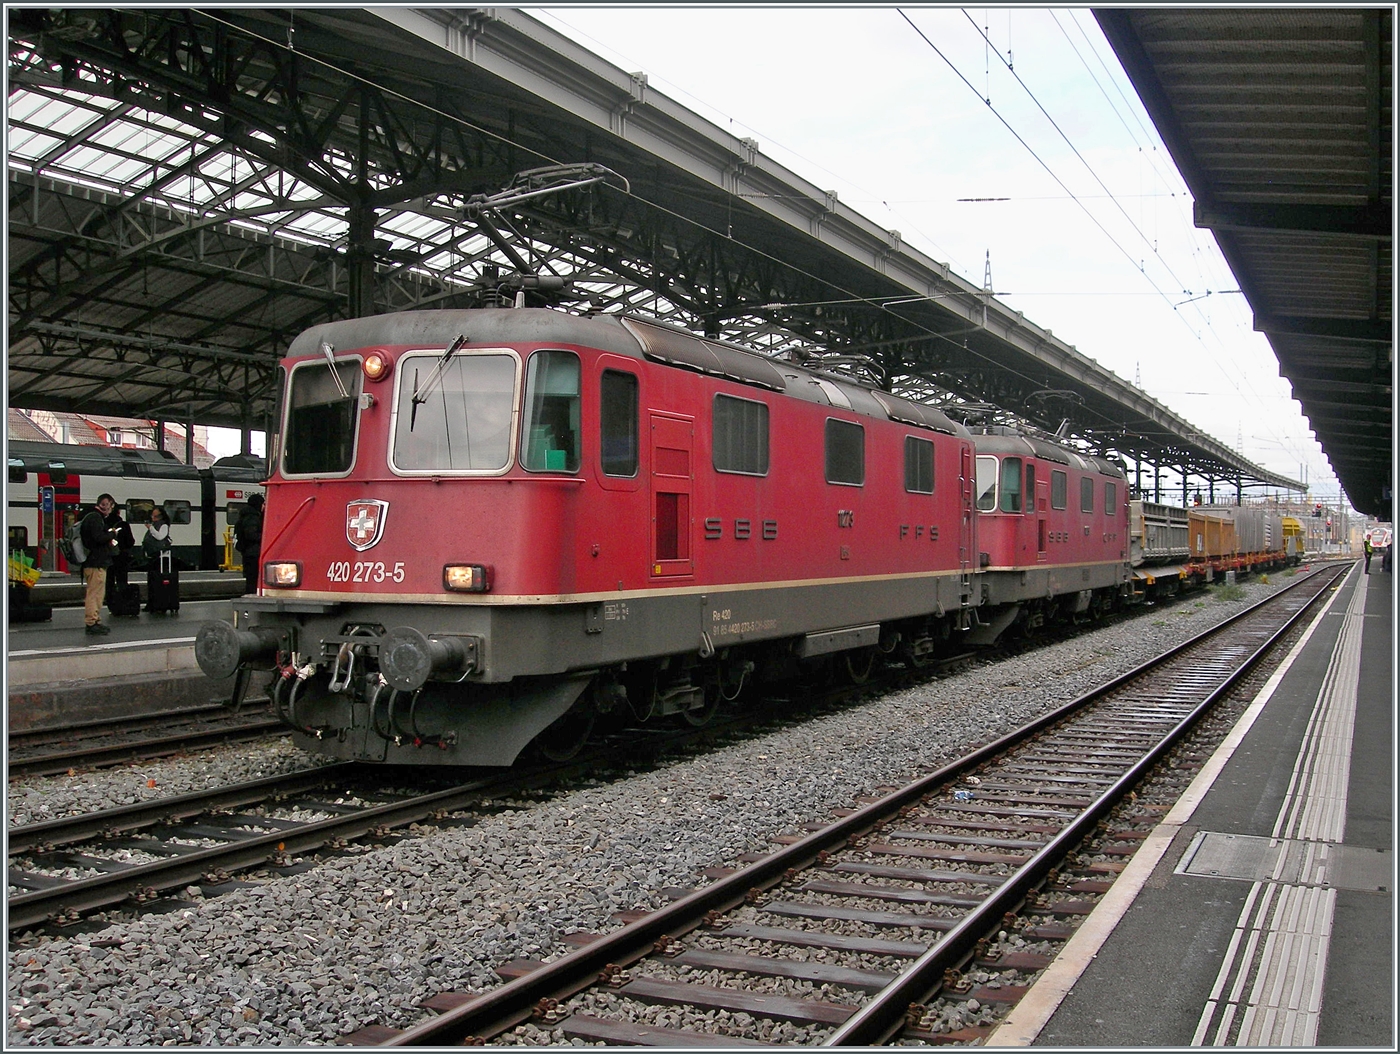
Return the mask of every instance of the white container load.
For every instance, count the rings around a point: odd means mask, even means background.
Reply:
[[[1131,561],[1133,566],[1154,565],[1185,561],[1189,556],[1189,528],[1187,511],[1181,508],[1135,499],[1130,502]]]

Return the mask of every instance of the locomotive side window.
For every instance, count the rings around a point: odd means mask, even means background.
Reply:
[[[712,457],[715,471],[765,476],[769,467],[769,412],[766,403],[717,394],[714,399]]]
[[[572,353],[560,351],[539,351],[530,356],[528,367],[525,402],[528,420],[523,434],[522,467],[532,471],[556,471],[577,472],[580,461],[580,366],[578,357]]]
[[[1081,511],[1084,513],[1092,513],[1094,510],[1094,480],[1090,477],[1083,477],[1081,480]]]
[[[864,460],[864,429],[860,425],[836,419],[827,419],[825,433],[825,448],[826,480],[830,483],[860,486],[864,484],[865,469]]]
[[[1067,473],[1063,471],[1051,470],[1051,508],[1058,510],[1063,510],[1067,508]]]
[[[1022,459],[1017,457],[1005,457],[1002,462],[1000,493],[1000,511],[1010,513],[1018,513],[1022,511],[1021,479]]]
[[[505,353],[457,354],[439,373],[437,381],[428,384],[442,353],[405,355],[398,364],[399,386],[395,416],[392,463],[398,470],[427,471],[501,472],[509,465],[512,425],[515,412],[517,359]],[[419,390],[418,403],[414,404],[415,390]]]
[[[149,498],[128,498],[126,502],[126,518],[128,523],[133,525],[150,523],[151,513],[155,505],[154,500]]]
[[[348,472],[352,462],[358,418],[357,410],[361,375],[360,363],[358,358],[336,362],[334,375],[325,362],[310,362],[293,369],[284,448],[284,471],[290,474],[336,474]],[[336,378],[349,397],[343,398]]]
[[[638,469],[638,383],[635,375],[621,371],[604,370],[601,376],[600,393],[600,447],[603,473],[610,476],[635,477]]]
[[[1106,514],[1111,515],[1115,513],[1117,505],[1116,496],[1116,485],[1112,482],[1105,482],[1104,489],[1104,510]]]
[[[905,490],[912,493],[932,494],[934,490],[934,444],[930,441],[907,435],[905,442]]]
[[[997,458],[990,455],[978,455],[976,461],[976,509],[982,512],[992,512],[996,510]]]
[[[1026,468],[1025,512],[1030,513],[1036,512],[1036,475],[1034,463],[1028,462]]]

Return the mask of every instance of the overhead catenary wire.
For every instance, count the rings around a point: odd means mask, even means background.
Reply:
[[[813,282],[843,293],[888,313],[927,338],[946,342],[968,355],[1006,371],[1005,365],[902,312],[895,311],[880,298],[864,297],[831,281],[738,239],[728,239],[743,249]],[[458,115],[446,112],[325,60],[302,51],[297,53],[299,58],[313,62],[354,82],[372,86],[385,94],[495,141],[511,146],[528,155],[549,163],[562,164],[561,160],[525,143],[517,143],[510,138]],[[698,231],[723,237],[727,234],[674,211],[635,192],[627,192],[628,196],[652,209]],[[282,43],[229,21],[207,11],[201,11],[197,15],[253,39],[257,39],[274,48],[286,49]],[[1108,430],[1122,428],[1117,419],[1086,406]],[[1040,381],[1019,371],[1008,370],[1012,374],[1034,384]]]

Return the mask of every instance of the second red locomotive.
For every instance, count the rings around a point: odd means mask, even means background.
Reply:
[[[598,713],[620,710],[639,720],[673,713],[699,723],[750,680],[834,655],[857,676],[880,651],[919,664],[952,636],[990,639],[1008,625],[1107,609],[1129,588],[1126,487],[1122,468],[1056,444],[998,429],[975,437],[935,408],[641,319],[530,309],[404,312],[318,326],[296,338],[285,361],[279,434],[270,449],[260,594],[234,601],[235,623],[206,623],[195,645],[200,665],[214,677],[262,667],[274,674],[273,696],[305,746],[340,757],[398,763],[509,765],[532,738],[557,755],[577,745]]]

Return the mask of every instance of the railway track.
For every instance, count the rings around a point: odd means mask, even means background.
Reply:
[[[220,703],[159,713],[94,721],[76,725],[11,732],[8,736],[7,771],[9,776],[43,776],[110,766],[171,755],[225,743],[261,738],[281,732],[285,726],[271,711],[268,699],[249,699],[237,713]]]
[[[939,998],[1012,1002],[1023,988],[1016,983],[1050,961],[1034,942],[1067,939],[1156,821],[1150,807],[1122,826],[1100,825],[1286,634],[1347,568],[1324,568],[1225,623],[968,756],[862,807],[735,870],[709,872],[714,881],[605,935],[572,934],[576,949],[550,963],[518,959],[497,969],[507,983],[484,993],[443,993],[423,1005],[441,1015],[405,1031],[374,1027],[344,1038],[346,1042],[409,1046],[481,1043],[521,1026],[519,1042],[566,1044],[575,1039],[620,1045],[729,1046],[784,1044],[873,1045],[897,1041],[976,1041],[977,1030],[949,1031],[937,1008]],[[979,968],[990,968],[1000,980],[976,985]]]

